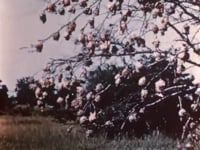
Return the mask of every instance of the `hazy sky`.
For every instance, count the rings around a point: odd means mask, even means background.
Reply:
[[[47,61],[51,58],[55,58],[72,55],[78,51],[74,51],[73,45],[66,41],[62,38],[58,43],[51,40],[44,44],[44,51],[41,53],[29,53],[26,51],[19,50],[20,47],[26,46],[37,41],[39,39],[45,38],[59,27],[67,22],[67,16],[62,16],[51,15],[47,14],[48,20],[46,24],[44,25],[40,22],[39,17],[39,13],[45,5],[45,0],[1,0],[0,7],[0,77],[10,90],[13,90],[16,83],[16,79],[23,78],[21,77],[32,75],[41,70]],[[193,68],[189,70],[198,76],[197,80],[199,81],[200,77],[199,68]],[[171,37],[172,33],[167,33],[169,34],[164,37],[167,43]],[[198,63],[200,60],[199,56],[192,56]]]
[[[7,86],[11,89],[15,87],[16,79],[18,79],[25,76],[32,75],[36,72],[40,71],[43,67],[50,57],[59,57],[69,55],[72,53],[72,48],[68,42],[63,39],[58,43],[54,41],[48,41],[44,46],[44,53],[29,53],[25,51],[19,50],[20,47],[26,46],[31,44],[40,39],[44,38],[57,29],[61,25],[65,23],[66,18],[62,17],[50,16],[47,24],[43,25],[40,21],[38,15],[44,6],[45,2],[42,0],[1,0],[0,9],[0,77]]]

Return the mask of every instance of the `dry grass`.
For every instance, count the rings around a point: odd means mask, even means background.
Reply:
[[[51,117],[42,117],[36,116],[32,117],[6,116],[0,116],[0,133],[1,137],[0,142],[0,149],[3,150],[130,150],[135,149],[141,150],[146,149],[169,150],[176,149],[175,141],[162,135],[147,136],[142,139],[134,139],[130,140],[126,139],[116,140],[118,139],[112,140],[107,140],[103,137],[99,137],[91,138],[87,139],[84,134],[84,132],[78,125],[74,125],[72,122],[65,125],[54,122]],[[68,133],[68,128],[73,125],[74,127],[71,133]]]

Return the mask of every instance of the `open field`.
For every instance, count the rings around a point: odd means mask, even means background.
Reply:
[[[134,139],[130,140],[126,139],[117,140],[117,139],[113,140],[109,140],[102,137],[91,138],[87,139],[85,136],[84,132],[79,126],[72,123],[62,124],[56,123],[52,118],[36,116],[32,117],[7,116],[6,116],[1,116],[0,119],[0,149],[3,150],[105,150],[123,150],[128,149],[126,150],[132,149],[141,150],[146,149],[169,150],[176,149],[176,142],[169,138],[165,137],[161,135],[147,136],[142,139]],[[73,127],[70,133],[68,132],[71,125]]]

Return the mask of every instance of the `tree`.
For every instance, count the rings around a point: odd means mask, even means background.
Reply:
[[[19,105],[20,104],[30,104],[28,105],[32,106],[36,105],[35,93],[34,91],[37,86],[37,83],[33,77],[24,77],[22,78],[17,80],[17,82],[15,92],[17,93],[16,98],[16,99]]]
[[[5,84],[4,85],[0,79],[0,108],[1,112],[3,109],[4,111],[6,107],[8,102],[8,93],[7,95],[8,90],[7,86]]]
[[[80,48],[80,53],[72,57],[68,58],[53,59],[44,67],[44,72],[47,78],[52,80],[57,85],[62,85],[58,88],[58,92],[62,89],[62,94],[58,94],[58,98],[56,102],[68,109],[75,111],[80,118],[80,122],[86,124],[89,130],[93,131],[106,126],[109,131],[122,132],[134,129],[135,132],[138,127],[144,127],[140,130],[156,129],[155,128],[166,130],[176,125],[177,131],[182,140],[186,138],[198,124],[199,102],[199,90],[198,85],[191,83],[195,78],[191,75],[186,73],[188,64],[200,67],[199,63],[194,61],[190,56],[193,53],[199,55],[200,51],[199,44],[199,25],[200,21],[199,16],[200,2],[197,0],[178,0],[176,1],[168,0],[96,0],[55,0],[57,1],[47,3],[47,5],[40,15],[40,20],[45,24],[47,20],[47,13],[54,15],[64,15],[68,16],[67,23],[63,25],[57,30],[37,43],[31,45],[32,51],[42,52],[45,42],[51,39],[58,41],[63,33],[64,40],[74,40],[78,48]],[[83,82],[87,83],[89,76],[95,68],[100,68],[105,64],[122,68],[112,74],[112,80],[105,82],[105,80],[97,84],[94,90],[85,89]],[[175,116],[171,118],[167,115],[172,107],[171,114]],[[105,101],[109,98],[109,102],[100,104],[99,101]],[[190,137],[190,141],[193,142],[194,137]],[[172,124],[173,120],[178,124]],[[116,131],[117,127],[121,131]],[[103,97],[104,100],[99,99]]]

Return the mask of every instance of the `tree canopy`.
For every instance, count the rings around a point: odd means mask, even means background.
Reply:
[[[182,140],[189,138],[189,143],[194,143],[200,136],[196,131],[194,138],[192,135],[199,123],[199,85],[193,83],[195,77],[187,72],[187,63],[200,68],[200,64],[191,58],[191,54],[200,55],[199,41],[200,7],[200,1],[196,0],[178,0],[174,1],[170,0],[58,0],[48,2],[42,11],[39,17],[42,23],[48,23],[48,15],[61,15],[66,20],[66,24],[62,25],[45,38],[40,40],[36,43],[27,48],[32,52],[37,52],[41,53],[45,48],[46,41],[51,40],[60,41],[62,37],[67,41],[72,41],[80,51],[72,57],[64,58],[53,58],[48,62],[43,70],[43,77],[39,82],[39,86],[35,88],[35,94],[38,103],[42,110],[45,108],[45,104],[48,100],[49,88],[54,91],[55,96],[51,104],[55,104],[57,109],[62,109],[75,115],[79,120],[81,125],[87,128],[87,136],[103,130],[111,136],[121,133],[128,133],[138,135],[155,130],[164,131],[170,134],[174,134]],[[68,49],[66,53],[73,50]]]

